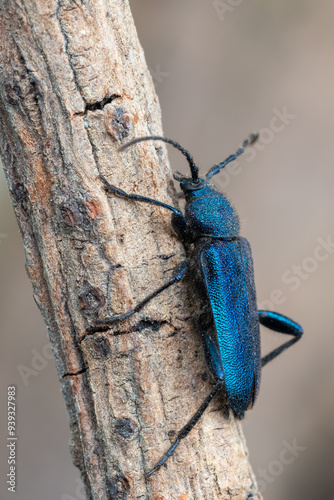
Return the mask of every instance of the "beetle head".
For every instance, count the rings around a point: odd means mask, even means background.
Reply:
[[[180,182],[180,187],[185,195],[186,201],[190,201],[198,197],[205,196],[208,194],[216,191],[215,188],[204,179],[202,178],[198,178],[194,181],[193,177],[189,177],[183,176],[180,172],[176,172],[173,176],[176,181]]]

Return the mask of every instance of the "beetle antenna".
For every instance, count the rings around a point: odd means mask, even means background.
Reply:
[[[244,152],[247,146],[254,144],[257,140],[259,136],[259,134],[257,133],[253,133],[246,139],[238,150],[234,154],[230,155],[227,159],[222,162],[218,164],[216,164],[212,167],[210,168],[206,175],[207,180],[218,173],[229,163],[234,160]]]
[[[198,176],[199,170],[194,162],[193,158],[188,151],[175,141],[164,137],[156,136],[146,136],[142,137],[136,138],[127,143],[120,147],[118,151],[122,152],[127,148],[135,144],[143,141],[152,140],[160,140],[172,145],[182,153],[186,158],[190,167],[191,171],[191,175],[194,182],[198,182]]]

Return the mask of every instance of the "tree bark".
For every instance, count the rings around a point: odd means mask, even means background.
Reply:
[[[33,285],[34,297],[47,325],[72,431],[71,447],[74,463],[80,468],[88,499],[124,499],[181,500],[258,498],[255,481],[247,459],[247,451],[240,425],[231,414],[226,419],[223,393],[218,395],[195,428],[179,446],[168,464],[147,481],[143,476],[169,447],[175,434],[187,421],[210,391],[213,383],[204,362],[200,336],[192,323],[194,305],[187,298],[187,283],[178,284],[159,295],[140,312],[107,332],[87,333],[96,316],[103,317],[125,312],[170,278],[176,265],[184,259],[184,249],[171,230],[170,214],[163,209],[108,196],[97,178],[99,173],[125,191],[152,197],[173,205],[177,204],[164,145],[156,143],[142,143],[121,154],[116,151],[123,142],[144,135],[161,135],[160,108],[126,0],[3,0],[0,6],[0,148],[9,188],[25,248],[27,271]]]

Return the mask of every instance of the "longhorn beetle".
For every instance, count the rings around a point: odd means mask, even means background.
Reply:
[[[154,136],[136,138],[121,147],[119,151],[123,151],[127,148],[142,141],[157,140],[171,144],[185,156],[190,166],[191,177],[186,177],[178,172],[174,174],[174,179],[179,181],[186,200],[185,216],[177,209],[162,202],[135,194],[129,194],[110,184],[104,177],[100,176],[106,190],[114,195],[131,200],[139,201],[166,208],[172,212],[172,226],[187,250],[188,259],[177,268],[172,279],[149,295],[132,310],[122,315],[96,320],[96,326],[107,327],[114,323],[125,319],[142,309],[150,300],[172,285],[182,280],[188,272],[191,276],[194,288],[201,298],[203,306],[196,322],[202,337],[206,362],[215,382],[215,386],[196,412],[178,434],[176,440],[165,454],[146,475],[147,479],[162,466],[172,454],[182,439],[186,437],[199,420],[211,401],[221,388],[225,388],[228,405],[241,420],[246,410],[253,406],[258,393],[260,382],[261,368],[300,339],[303,333],[301,326],[287,317],[275,312],[261,310],[257,310],[252,258],[250,246],[247,240],[239,236],[239,224],[238,215],[224,194],[218,192],[209,180],[244,152],[245,148],[257,140],[259,134],[251,134],[237,151],[222,162],[213,166],[202,179],[199,175],[199,171],[190,153],[175,141],[164,137]],[[294,337],[260,359],[260,344],[259,323],[270,329]]]

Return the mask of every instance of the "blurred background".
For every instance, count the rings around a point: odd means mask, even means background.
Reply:
[[[244,425],[251,461],[265,500],[334,500],[333,470],[334,466],[334,339],[332,321],[334,282],[333,170],[334,72],[333,60],[334,38],[334,3],[329,0],[283,0],[277,1],[209,0],[132,0],[131,5],[139,35],[160,99],[165,135],[178,141],[192,153],[197,163],[205,170],[234,151],[250,132],[260,130],[261,136],[258,145],[250,150],[230,169],[215,177],[215,185],[227,193],[239,213],[243,234],[252,244],[259,308],[276,309],[303,324],[305,334],[302,340],[264,369],[261,389],[255,408],[247,414]],[[24,269],[24,253],[3,176],[0,172],[0,233],[1,397],[1,471],[7,471],[5,434],[7,385],[16,385],[18,402],[19,467],[17,500],[79,500],[84,498],[77,469],[72,465],[68,444],[69,436],[67,417],[43,322],[32,297],[32,290]],[[282,336],[263,329],[263,353],[282,343]],[[183,156],[170,150],[172,170],[188,171]],[[2,485],[1,498],[12,498]]]

